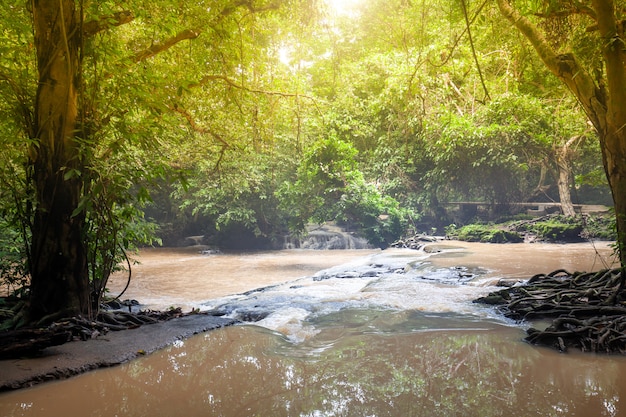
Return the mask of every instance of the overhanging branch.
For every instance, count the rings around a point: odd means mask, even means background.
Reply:
[[[92,36],[102,31],[128,23],[134,20],[134,16],[132,12],[128,11],[122,11],[106,16],[101,16],[100,18],[84,23],[83,28],[83,34],[86,38]]]
[[[167,50],[180,42],[185,40],[189,40],[197,38],[201,33],[201,31],[196,29],[187,29],[170,38],[166,40],[162,43],[156,43],[144,50],[139,52],[135,55],[133,59],[136,63],[150,58],[162,52]]]
[[[581,104],[584,110],[598,131],[603,131],[605,127],[603,122],[606,111],[606,100],[601,86],[597,86],[592,78],[580,65],[573,53],[558,54],[554,51],[538,28],[510,4],[508,0],[496,0],[502,15],[508,20],[524,35],[534,48],[540,58],[548,69],[560,79],[572,92]]]
[[[587,6],[580,2],[572,2],[574,3],[564,5],[563,9],[556,10],[552,10],[546,13],[536,13],[535,16],[542,18],[550,18],[565,17],[573,15],[585,15],[589,17],[595,21],[597,17],[595,11],[591,8]]]
[[[203,134],[208,134],[220,142],[226,147],[230,147],[231,146],[222,136],[215,132],[211,129],[207,127],[203,127],[198,125],[192,115],[186,110],[182,108],[177,105],[172,105],[174,106],[169,106],[170,109],[184,117],[194,131]]]
[[[192,88],[199,87],[208,83],[212,81],[221,81],[225,83],[234,88],[246,91],[252,93],[261,94],[271,96],[292,97],[305,98],[315,100],[314,98],[310,96],[297,93],[291,93],[276,91],[271,91],[251,88],[241,85],[224,75],[206,75],[200,79],[197,83],[192,83],[186,86],[188,88]]]
[[[221,14],[225,16],[230,14],[234,12],[238,7],[244,6],[252,13],[256,13],[273,10],[277,10],[280,6],[280,2],[276,1],[269,4],[265,6],[255,6],[253,0],[240,0],[234,2],[231,6],[227,6],[222,10]]]

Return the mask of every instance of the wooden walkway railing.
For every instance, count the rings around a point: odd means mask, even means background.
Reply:
[[[529,214],[539,214],[546,213],[551,208],[560,208],[562,203],[552,202],[514,202],[505,204],[501,203],[478,202],[468,201],[462,201],[460,202],[452,202],[442,203],[446,206],[456,206],[460,209],[464,209],[493,208],[500,206],[525,208]],[[609,211],[609,207],[602,205],[594,205],[574,204],[575,211],[579,213],[600,213]]]

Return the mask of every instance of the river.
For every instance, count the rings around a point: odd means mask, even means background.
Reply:
[[[523,343],[525,325],[505,320],[489,308],[471,303],[472,299],[494,289],[491,285],[501,278],[527,278],[534,274],[562,268],[569,270],[596,270],[610,265],[610,248],[606,245],[573,244],[565,245],[520,244],[498,245],[441,242],[430,246],[431,253],[406,250],[366,251],[286,251],[202,256],[192,251],[160,249],[141,251],[133,273],[134,278],[125,296],[138,299],[148,308],[183,305],[259,321],[201,334],[143,358],[115,368],[98,370],[67,380],[0,395],[0,416],[480,416],[626,416],[626,358],[574,353],[563,354]],[[125,286],[122,274],[115,276],[110,287],[114,294]]]

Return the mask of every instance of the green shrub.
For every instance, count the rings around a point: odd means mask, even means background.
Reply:
[[[18,294],[16,291],[28,285],[28,275],[26,261],[25,247],[21,234],[8,222],[4,219],[0,217],[0,286],[4,287],[8,294]]]
[[[555,242],[574,242],[584,240],[581,236],[583,229],[583,224],[578,222],[574,223],[564,223],[557,220],[549,220],[551,221],[539,222],[534,223],[529,227],[529,231],[535,233],[539,239]]]
[[[616,240],[617,238],[616,228],[614,214],[606,215],[587,216],[584,221],[584,226],[582,236],[587,239],[610,240]]]
[[[534,221],[522,221],[510,223],[509,228],[518,232],[536,235],[537,239],[550,242],[578,242],[587,239],[612,240],[616,240],[615,225],[615,221],[612,215],[598,214],[593,215],[580,215],[575,217],[559,215],[552,215],[539,218]]]
[[[448,237],[463,241],[489,243],[513,243],[522,242],[523,240],[522,236],[516,232],[509,231],[493,225],[489,225],[471,224],[458,229],[455,227],[447,227],[446,232]]]

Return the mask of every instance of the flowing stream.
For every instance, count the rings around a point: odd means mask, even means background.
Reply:
[[[562,268],[569,270],[596,270],[610,266],[610,248],[606,245],[575,244],[563,245],[522,244],[498,245],[441,242],[428,245],[427,251],[396,250],[328,251],[295,250],[241,254],[200,255],[192,250],[149,249],[138,256],[142,263],[134,267],[134,278],[125,295],[140,300],[146,309],[176,306],[214,310],[249,323],[199,335],[122,366],[94,371],[77,377],[0,395],[0,416],[474,416],[626,416],[626,358],[574,353],[562,354],[523,343],[525,325],[504,320],[490,308],[472,303],[473,299],[495,289],[492,285],[502,278],[521,279]],[[114,294],[125,286],[124,275],[118,274],[109,285]]]

